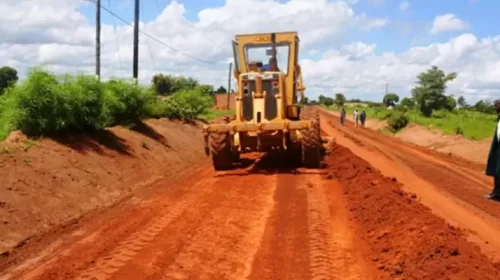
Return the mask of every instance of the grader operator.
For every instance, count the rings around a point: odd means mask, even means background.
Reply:
[[[303,167],[314,168],[319,167],[321,158],[320,153],[322,145],[321,141],[318,112],[304,105],[304,89],[300,67],[298,63],[299,47],[299,40],[297,32],[280,32],[276,33],[236,35],[233,43],[234,65],[234,75],[237,80],[238,91],[235,95],[235,115],[233,119],[203,126],[206,154],[212,156],[212,162],[215,170],[223,170],[230,169],[233,163],[239,159],[239,154],[257,151],[263,152],[282,151],[294,158],[299,158]]]

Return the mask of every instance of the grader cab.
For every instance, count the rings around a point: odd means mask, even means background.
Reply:
[[[280,33],[236,35],[233,42],[234,62],[234,75],[237,80],[237,86],[238,90],[235,96],[235,116],[231,119],[203,126],[206,154],[212,156],[213,165],[215,170],[223,170],[230,169],[233,163],[239,159],[240,154],[257,151],[261,152],[284,151],[284,154],[297,155],[303,167],[316,168],[320,166],[320,158],[321,140],[318,113],[310,107],[304,106],[304,89],[300,65],[298,64],[299,46],[299,40],[297,32],[278,32]]]

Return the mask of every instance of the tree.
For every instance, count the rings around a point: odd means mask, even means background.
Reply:
[[[344,105],[346,101],[346,96],[345,98],[344,94],[340,93],[336,93],[335,96],[334,103],[338,106],[342,106]]]
[[[473,109],[478,112],[490,114],[495,113],[495,107],[493,103],[487,100],[485,101],[481,100],[476,103],[476,104],[472,106]]]
[[[17,70],[13,68],[8,66],[3,66],[5,67],[0,68],[0,96],[4,91],[5,89],[11,86],[15,85],[15,84],[18,80],[18,75]]]
[[[445,109],[448,104],[448,99],[445,94],[446,88],[446,83],[455,79],[458,75],[454,72],[450,73],[447,75],[440,69],[436,66],[433,66],[425,72],[420,73],[417,77],[417,85],[412,91],[413,99],[417,102],[419,109],[425,117],[431,116],[433,110]]]
[[[405,107],[409,108],[413,108],[415,105],[415,104],[414,100],[408,97],[404,97],[401,101],[401,103],[400,104]]]
[[[179,91],[184,90],[190,90],[195,88],[199,86],[198,81],[190,77],[186,78],[182,76],[176,77],[171,75],[157,74],[152,77],[152,82],[157,94],[162,95],[170,95]]]
[[[219,93],[227,93],[227,91],[225,87],[221,86],[214,92]]]
[[[397,94],[391,93],[387,93],[383,98],[383,102],[387,107],[391,106],[395,106],[399,101],[399,96]]]
[[[447,102],[445,108],[450,111],[451,111],[456,108],[457,104],[457,102],[454,98],[453,96],[447,96]]]
[[[323,95],[319,95],[318,98],[318,103],[320,104],[324,104],[324,101],[326,97]]]
[[[334,100],[330,97],[325,97],[327,96],[320,95],[318,98],[318,103],[326,106],[330,106],[334,104]]]
[[[214,91],[213,86],[211,85],[202,85],[198,86],[199,89],[202,94],[213,95]]]
[[[153,86],[157,94],[162,95],[170,95],[175,92],[175,82],[173,77],[169,75],[159,74],[157,74],[153,76],[152,80]]]
[[[468,106],[468,105],[464,97],[462,96],[460,96],[457,100],[458,107],[459,105],[462,108],[467,108]]]

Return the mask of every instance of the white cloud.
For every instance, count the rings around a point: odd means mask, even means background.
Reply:
[[[391,91],[408,94],[417,74],[435,64],[447,72],[457,71],[459,76],[449,89],[457,94],[466,93],[471,100],[480,95],[492,95],[500,85],[498,75],[500,68],[500,37],[477,38],[472,34],[463,34],[445,43],[416,46],[402,53],[376,53],[377,44],[348,41],[351,32],[361,32],[385,27],[389,20],[356,13],[346,2],[321,0],[293,0],[286,3],[258,0],[227,0],[223,7],[210,8],[200,12],[198,21],[189,21],[185,16],[185,7],[178,2],[172,1],[155,20],[141,23],[141,29],[169,45],[195,57],[212,63],[205,63],[197,61],[141,35],[140,40],[140,80],[147,84],[155,72],[162,72],[193,76],[206,83],[210,83],[216,86],[227,83],[227,63],[231,55],[231,41],[235,33],[258,32],[277,31],[296,30],[300,34],[303,71],[308,94],[312,97],[343,90],[348,96],[364,98],[380,97],[388,81]],[[41,64],[56,72],[94,72],[94,29],[89,21],[77,9],[86,3],[80,0],[38,0],[35,4],[29,0],[2,0],[0,4],[0,64],[12,65],[24,76],[28,67]],[[104,78],[114,76],[130,77],[132,73],[132,28],[128,26],[117,26],[116,33],[112,25],[102,25],[102,74]],[[314,60],[306,59],[307,55],[319,58]]]
[[[407,1],[401,1],[399,6],[399,10],[402,12],[406,12],[408,9],[410,5],[411,4]]]
[[[500,82],[497,78],[500,72],[500,36],[489,38],[479,39],[471,34],[463,34],[445,43],[434,43],[427,46],[414,47],[402,53],[384,53],[378,56],[374,52],[375,46],[371,46],[358,42],[343,50],[326,53],[320,61],[305,60],[302,62],[304,75],[307,80],[309,89],[316,86],[321,89],[323,81],[334,80],[338,88],[332,88],[329,92],[343,91],[348,95],[355,95],[363,97],[360,93],[382,95],[385,83],[388,82],[392,91],[408,96],[418,73],[427,70],[432,65],[436,65],[446,72],[457,72],[458,76],[456,80],[449,84],[449,92],[458,95],[462,94],[470,100],[477,100],[480,94],[484,96],[490,96],[497,95]],[[352,54],[362,54],[361,58]]]
[[[435,34],[437,34],[452,31],[459,31],[467,29],[469,26],[469,24],[459,18],[454,14],[445,14],[436,17],[430,30],[430,33]]]

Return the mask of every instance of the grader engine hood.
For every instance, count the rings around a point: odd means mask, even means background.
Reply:
[[[283,83],[283,79],[279,73],[247,73],[240,76],[242,92],[241,102],[242,108],[242,117],[244,121],[251,121],[253,120],[258,123],[265,119],[265,120],[270,121],[278,117],[278,113],[281,105],[280,103],[282,96],[281,97],[280,87]]]

